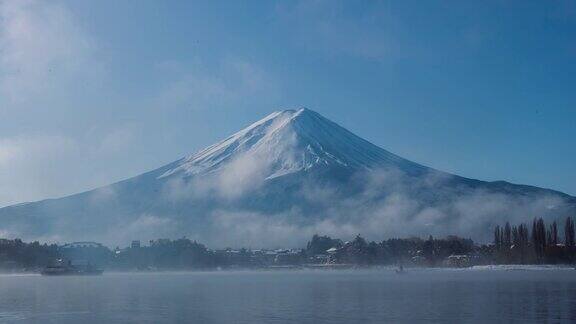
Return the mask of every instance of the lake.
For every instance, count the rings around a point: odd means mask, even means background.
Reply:
[[[406,274],[396,274],[392,269],[354,270],[241,271],[231,272],[151,273],[106,273],[102,276],[86,277],[44,277],[37,275],[0,275],[0,322],[5,323],[273,323],[325,323],[472,322],[576,322],[576,270],[529,267],[520,269],[500,268],[494,269],[484,268],[460,270],[438,269],[408,270]]]

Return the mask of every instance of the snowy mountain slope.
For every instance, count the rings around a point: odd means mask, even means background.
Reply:
[[[374,145],[360,138],[318,114],[308,109],[300,109],[275,112],[221,142],[207,148],[185,159],[178,166],[162,175],[164,177],[180,172],[189,175],[215,171],[240,154],[252,155],[266,160],[266,166],[271,169],[270,178],[286,174],[305,170],[322,165],[328,166],[337,165],[342,167],[358,169],[362,168],[371,169],[387,164],[393,165],[411,173],[425,171],[425,167],[401,158]]]
[[[67,197],[0,208],[0,235],[27,239],[58,240],[92,239],[110,243],[124,243],[134,239],[187,236],[212,244],[246,245],[297,244],[315,232],[344,236],[360,233],[374,237],[386,235],[443,235],[456,232],[483,240],[491,234],[490,225],[508,220],[515,222],[526,221],[537,216],[556,218],[575,214],[576,198],[555,191],[501,182],[486,182],[465,178],[435,170],[404,159],[366,141],[311,110],[301,109],[275,112],[220,142],[194,154],[142,175],[101,188]]]

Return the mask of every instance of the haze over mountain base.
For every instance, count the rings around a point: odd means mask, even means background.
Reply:
[[[311,110],[302,109],[275,112],[224,140],[199,152],[142,175],[104,187],[67,197],[11,206],[0,209],[0,236],[30,240],[54,241],[95,240],[110,244],[125,243],[134,239],[147,240],[162,237],[174,238],[185,236],[215,247],[236,246],[254,247],[294,246],[317,232],[345,238],[360,233],[370,239],[394,236],[456,234],[482,241],[490,240],[493,226],[508,221],[515,223],[530,221],[533,217],[560,218],[576,214],[576,198],[551,190],[502,182],[483,182],[438,171],[401,158],[362,139]]]

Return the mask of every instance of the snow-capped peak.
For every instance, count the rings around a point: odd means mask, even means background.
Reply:
[[[296,110],[284,110],[274,112],[222,141],[183,159],[173,168],[165,172],[161,177],[165,177],[176,174],[193,175],[214,172],[232,163],[249,157],[253,163],[258,163],[262,168],[266,168],[267,177],[271,178],[320,166],[337,166],[356,169],[363,168],[369,169],[386,165],[393,165],[401,168],[408,172],[425,168],[419,165],[401,158],[366,141],[311,110],[304,108]]]

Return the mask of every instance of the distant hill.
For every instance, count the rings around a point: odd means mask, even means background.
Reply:
[[[516,223],[542,217],[553,219],[576,215],[576,198],[557,191],[499,181],[489,182],[465,178],[429,168],[407,160],[370,143],[311,110],[301,109],[275,112],[220,142],[196,153],[152,171],[108,186],[66,197],[10,206],[0,209],[0,236],[51,241],[96,240],[109,244],[124,244],[134,239],[173,238],[185,236],[218,247],[243,245],[249,247],[301,244],[314,233],[350,237],[359,233],[374,239],[393,236],[458,234],[486,241],[490,238],[493,225],[509,221]]]

